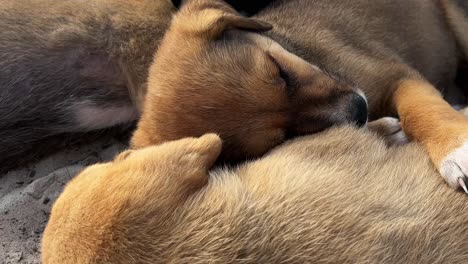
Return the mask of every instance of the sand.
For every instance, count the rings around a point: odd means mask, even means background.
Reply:
[[[10,172],[0,176],[0,263],[40,263],[40,243],[42,234],[47,222],[51,207],[67,182],[85,167],[95,163],[109,160],[127,147],[125,143],[113,136],[108,136],[87,144],[73,147],[58,152],[38,162]]]

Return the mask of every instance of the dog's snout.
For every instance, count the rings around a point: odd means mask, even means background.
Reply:
[[[367,123],[368,117],[368,105],[366,100],[364,96],[359,94],[360,93],[353,93],[352,96],[350,108],[350,121],[355,123],[356,125],[361,126],[365,125]]]

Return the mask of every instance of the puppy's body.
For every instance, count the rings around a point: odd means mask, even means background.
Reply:
[[[298,0],[281,0],[255,17],[273,24],[272,32],[269,36],[289,50],[322,69],[364,90],[369,102],[371,119],[395,113],[391,101],[395,83],[400,79],[410,77],[411,69],[415,70],[440,90],[454,94],[454,83],[458,65],[461,59],[467,59],[467,50],[458,50],[457,40],[453,34],[440,1],[430,0],[391,1],[379,0],[370,3],[364,0],[350,1],[333,0],[329,1],[315,0],[310,1]],[[453,99],[464,102],[463,98],[458,97]]]
[[[463,263],[468,256],[468,205],[463,194],[454,192],[444,186],[423,150],[415,144],[397,148],[387,148],[382,140],[369,133],[346,127],[298,139],[277,148],[263,158],[246,164],[232,170],[218,170],[206,175],[206,171],[219,153],[220,143],[216,137],[206,136],[199,139],[186,139],[123,154],[112,163],[90,167],[69,184],[54,206],[49,223],[44,235],[42,250],[44,263],[393,263]]]
[[[0,166],[6,163],[11,163],[34,142],[43,138],[65,132],[80,132],[102,128],[135,120],[138,116],[138,107],[146,89],[145,85],[149,64],[175,10],[170,0],[151,0],[135,1],[113,0],[80,1],[28,0],[23,1],[5,0],[0,3],[0,114]]]

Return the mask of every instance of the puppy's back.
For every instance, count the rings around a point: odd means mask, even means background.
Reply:
[[[54,206],[51,220],[45,232],[42,251],[46,263],[298,263],[462,263],[468,255],[468,206],[465,195],[448,188],[436,173],[424,152],[415,145],[398,148],[387,148],[381,139],[367,132],[348,127],[331,129],[321,134],[296,139],[277,148],[263,158],[243,165],[236,169],[220,169],[211,173],[208,180],[194,188],[190,178],[206,179],[206,172],[213,162],[221,147],[219,142],[201,141],[201,152],[191,151],[189,145],[165,145],[121,154],[113,163],[93,166],[72,181]]]
[[[146,90],[146,76],[152,56],[170,21],[174,8],[169,0],[152,0],[134,1],[112,0],[82,1],[26,0],[22,1],[5,0],[0,2],[0,85],[0,171],[5,171],[17,163],[18,158],[25,159],[23,154],[32,149],[32,145],[56,134],[90,131],[130,122],[137,119],[137,108]]]
[[[387,148],[372,135],[363,134],[352,129],[337,129],[320,136],[299,139],[274,151],[264,159],[250,163],[231,173],[224,171],[212,174],[212,180],[205,191],[186,205],[183,210],[185,215],[176,225],[169,245],[178,244],[175,248],[166,247],[170,259],[183,262],[202,263],[213,261],[220,263],[435,263],[450,263],[463,260],[468,254],[467,202],[465,196],[446,187],[435,173],[424,152],[415,145],[399,148]]]

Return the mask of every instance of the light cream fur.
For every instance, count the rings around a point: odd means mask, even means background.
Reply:
[[[208,174],[206,171],[220,151],[219,137],[209,135],[196,139],[185,139],[121,154],[114,162],[90,167],[72,181],[53,207],[51,218],[44,235],[42,249],[44,263],[269,263],[464,263],[468,258],[468,204],[465,196],[448,188],[437,174],[425,152],[413,143],[402,147],[387,147],[383,141],[370,132],[342,126],[314,136],[298,138],[275,149],[261,159],[249,162],[235,169],[217,169]]]

